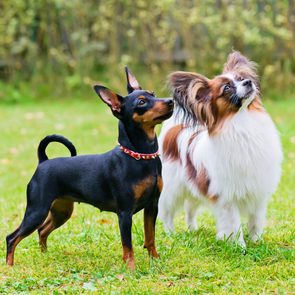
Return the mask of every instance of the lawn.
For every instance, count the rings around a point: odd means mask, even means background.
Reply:
[[[80,154],[99,153],[111,148],[117,143],[117,123],[107,107],[94,98],[90,100],[80,99],[31,103],[16,105],[0,104],[0,126],[1,130],[0,153],[0,293],[17,294],[74,294],[95,292],[106,294],[167,294],[202,294],[206,293],[227,294],[290,294],[295,292],[295,265],[294,261],[295,235],[295,213],[294,206],[295,184],[295,100],[279,101],[267,101],[266,106],[280,130],[284,151],[283,175],[279,188],[269,204],[267,225],[263,241],[256,244],[250,243],[246,236],[248,247],[245,252],[237,246],[215,241],[215,225],[211,214],[206,211],[197,218],[200,228],[197,232],[187,232],[182,214],[177,218],[176,234],[166,235],[161,222],[157,223],[156,239],[158,251],[161,256],[159,260],[150,260],[143,246],[143,217],[141,212],[134,217],[133,232],[133,241],[137,268],[134,273],[127,271],[121,257],[121,249],[120,238],[116,215],[112,213],[102,212],[88,205],[76,204],[74,214],[70,221],[50,236],[48,243],[48,252],[44,254],[40,252],[36,233],[23,240],[16,249],[15,266],[10,268],[5,265],[5,236],[16,228],[22,219],[26,204],[25,188],[37,165],[36,149],[40,140],[47,134],[60,133],[72,140]],[[56,143],[48,148],[49,157],[68,155],[68,151]]]

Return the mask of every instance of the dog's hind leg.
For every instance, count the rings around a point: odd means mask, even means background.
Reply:
[[[17,245],[21,240],[29,235],[37,229],[44,221],[48,213],[52,200],[44,195],[40,195],[39,192],[38,186],[36,185],[29,184],[27,191],[27,205],[24,217],[22,221],[20,226],[11,234],[6,237],[7,248],[6,263],[12,266],[14,262],[14,255],[15,249]],[[47,201],[41,201],[45,199]]]
[[[45,221],[38,230],[39,238],[39,242],[41,249],[41,251],[45,251],[47,248],[47,239],[50,233],[61,226],[62,225],[71,217],[74,207],[74,202],[70,200],[62,199],[56,199],[52,204],[48,215]]]
[[[36,211],[34,207],[27,207],[24,218],[19,228],[11,234],[6,237],[7,248],[6,263],[9,265],[13,265],[14,261],[14,252],[17,245],[21,240],[29,235],[33,232],[42,224],[48,213],[49,207],[49,205],[47,211],[44,207],[41,211]]]
[[[251,239],[255,242],[259,240],[261,238],[265,224],[266,220],[267,202],[267,197],[260,202],[261,203],[256,204],[255,208],[249,208],[249,215],[248,228]]]

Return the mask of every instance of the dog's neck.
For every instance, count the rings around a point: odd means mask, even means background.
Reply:
[[[157,152],[158,150],[158,143],[156,135],[153,139],[150,139],[144,131],[144,130],[134,124],[124,124],[124,122],[120,121],[119,122],[119,144],[127,148],[136,152],[148,154]]]

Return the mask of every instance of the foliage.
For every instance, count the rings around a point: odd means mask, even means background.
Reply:
[[[37,163],[36,148],[40,139],[48,134],[61,133],[72,140],[80,154],[104,152],[116,145],[117,122],[109,110],[104,104],[93,98],[92,100],[62,100],[58,102],[49,100],[34,104],[30,103],[14,105],[0,104],[0,126],[1,130],[0,155],[0,294],[88,294],[92,292],[96,294],[216,294],[288,294],[294,291],[295,218],[294,203],[295,155],[294,151],[295,141],[294,100],[278,101],[268,101],[266,106],[280,130],[285,157],[281,183],[268,208],[268,221],[263,241],[256,244],[251,243],[246,236],[248,247],[246,252],[237,246],[215,241],[216,231],[213,218],[208,212],[204,212],[198,217],[199,231],[186,233],[183,214],[177,218],[175,234],[169,235],[165,234],[161,222],[157,221],[156,242],[161,258],[157,260],[150,260],[143,246],[143,219],[142,212],[135,215],[133,229],[133,240],[137,269],[135,273],[127,272],[121,258],[120,237],[116,215],[112,213],[102,212],[86,204],[76,204],[74,213],[70,221],[51,235],[48,242],[48,253],[42,254],[39,249],[36,233],[23,240],[16,249],[15,266],[11,268],[5,265],[5,236],[17,227],[22,219],[26,203],[26,185],[35,170]],[[68,155],[68,151],[59,144],[53,144],[48,147],[49,158]]]
[[[88,84],[101,73],[110,78],[127,63],[132,68],[140,67],[143,72],[149,72],[163,79],[172,69],[185,69],[198,71],[207,75],[213,75],[219,72],[228,54],[233,48],[241,51],[259,64],[264,87],[285,89],[294,84],[295,62],[295,1],[251,0],[236,1],[228,0],[189,1],[185,0],[144,1],[120,0],[99,1],[93,0],[86,1],[76,0],[71,1],[61,0],[19,0],[15,1],[0,1],[0,77],[4,79],[11,78],[18,81],[35,78],[34,82],[54,84],[59,83],[62,88],[75,88],[82,84]]]

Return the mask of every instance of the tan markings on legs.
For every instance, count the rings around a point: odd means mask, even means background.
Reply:
[[[150,255],[155,258],[159,258],[159,256],[156,250],[155,243],[155,222],[154,217],[149,214],[148,213],[146,209],[144,211],[144,231],[145,239],[144,246],[148,251],[149,255]]]
[[[135,266],[134,255],[133,249],[126,246],[123,246],[123,259],[127,264],[128,268],[132,270],[135,270]]]
[[[48,235],[52,232],[51,228],[54,227],[53,221],[52,220],[53,218],[51,212],[49,212],[49,213],[46,220],[38,230],[39,238],[39,243],[41,251],[44,252],[47,250],[47,239]]]
[[[7,254],[6,260],[6,264],[10,266],[13,266],[14,262],[14,255],[15,249],[18,244],[24,237],[19,236],[19,237],[16,238],[12,245]]]
[[[38,231],[39,233],[39,242],[41,249],[41,251],[45,251],[47,247],[47,239],[50,233],[62,225],[70,218],[73,211],[74,206],[73,205],[73,201],[64,199],[56,199],[52,204],[50,210],[50,211],[45,221],[39,229]]]

